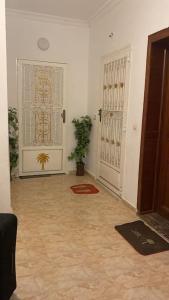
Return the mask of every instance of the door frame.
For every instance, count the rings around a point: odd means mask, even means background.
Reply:
[[[153,212],[157,211],[158,207],[158,200],[156,196],[157,186],[158,180],[159,160],[160,138],[161,115],[162,111],[163,97],[163,87],[164,49],[163,42],[164,44],[168,38],[169,41],[169,28],[167,28],[162,30],[148,36],[147,58],[146,67],[145,87],[143,112],[142,125],[141,144],[140,151],[139,174],[138,185],[137,208],[139,214],[144,214]],[[152,63],[157,62],[156,65]]]
[[[125,154],[126,144],[127,122],[128,108],[130,96],[130,83],[131,75],[130,68],[131,70],[132,53],[132,49],[131,45],[128,45],[122,49],[116,50],[101,57],[100,68],[100,82],[98,102],[97,106],[97,110],[98,112],[101,107],[102,109],[103,99],[103,90],[104,68],[104,64],[110,60],[111,58],[116,59],[118,59],[126,55],[128,57],[126,74],[128,74],[128,77],[126,83],[126,96],[127,94],[126,100],[124,104],[123,119],[124,120],[123,125],[122,136],[123,134],[122,141],[121,161],[120,172],[120,189],[119,191],[108,183],[105,187],[111,192],[117,196],[122,198],[123,188],[123,182],[125,171],[125,158],[126,160]],[[104,183],[100,181],[99,180],[99,166],[100,154],[101,142],[100,138],[101,134],[101,123],[99,119],[99,117],[97,117],[97,150],[96,171],[96,178],[100,183],[104,185]]]
[[[17,94],[18,116],[18,120],[21,125],[22,123],[22,108],[21,103],[19,100],[21,96],[20,95],[21,92],[19,84],[19,76],[21,76],[20,72],[21,64],[25,62],[36,63],[40,65],[59,65],[63,67],[64,69],[64,78],[63,83],[64,81],[63,94],[63,100],[64,98],[63,108],[66,112],[66,121],[63,125],[63,145],[62,166],[62,170],[56,171],[45,171],[45,173],[40,171],[38,172],[23,172],[23,168],[22,167],[23,163],[22,146],[23,145],[22,134],[20,134],[20,126],[19,129],[19,137],[18,141],[19,145],[19,162],[18,166],[19,176],[30,176],[34,175],[53,174],[61,174],[65,173],[66,174],[68,173],[66,160],[67,156],[67,145],[66,141],[67,123],[67,112],[68,112],[67,108],[68,90],[67,92],[68,82],[67,84],[68,78],[68,65],[69,64],[56,61],[57,62],[51,61],[44,61],[36,59],[17,58],[16,60],[17,80]],[[37,150],[41,149],[45,151],[46,150],[52,150],[56,148],[56,146],[37,146],[36,149]],[[32,146],[31,147],[27,147],[28,151],[33,149],[35,150]],[[58,145],[57,148],[59,149]]]

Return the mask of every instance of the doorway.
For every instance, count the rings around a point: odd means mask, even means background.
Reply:
[[[148,41],[147,68],[146,72],[145,95],[143,115],[141,148],[140,159],[139,183],[138,190],[138,210],[139,214],[143,214],[155,212],[169,220],[169,28],[167,28],[149,36]]]

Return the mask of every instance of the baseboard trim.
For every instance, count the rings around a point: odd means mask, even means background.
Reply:
[[[96,175],[88,169],[84,170],[87,171],[85,172],[100,185],[110,194],[117,200],[122,202],[123,204],[124,202],[124,205],[131,209],[131,210],[137,214],[137,209],[133,206],[126,200],[121,197],[121,195],[119,195],[114,192],[110,189],[104,185],[104,184],[97,180]]]
[[[85,172],[95,180],[96,180],[96,175],[88,169],[85,169]]]
[[[137,214],[137,209],[129,203],[129,202],[122,198],[119,199],[123,202],[121,203],[124,203],[124,205],[131,209],[131,210]]]

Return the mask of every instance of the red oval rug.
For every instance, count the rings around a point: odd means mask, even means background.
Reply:
[[[99,193],[99,191],[94,185],[90,184],[78,184],[80,185],[71,186],[72,191],[77,194],[94,194]]]

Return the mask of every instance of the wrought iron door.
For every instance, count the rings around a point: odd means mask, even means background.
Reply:
[[[125,50],[108,57],[104,58],[103,69],[103,76],[102,99],[102,106],[99,112],[101,125],[100,128],[99,166],[98,175],[98,179],[114,192],[120,195],[122,187],[122,177],[124,161],[125,134],[126,128],[127,106],[128,89],[129,75],[129,50]]]
[[[20,175],[26,175],[44,173],[55,173],[64,171],[64,133],[65,111],[64,106],[65,92],[65,66],[61,64],[33,61],[22,60],[18,60],[18,89],[19,111],[19,149],[20,147],[19,171]]]

